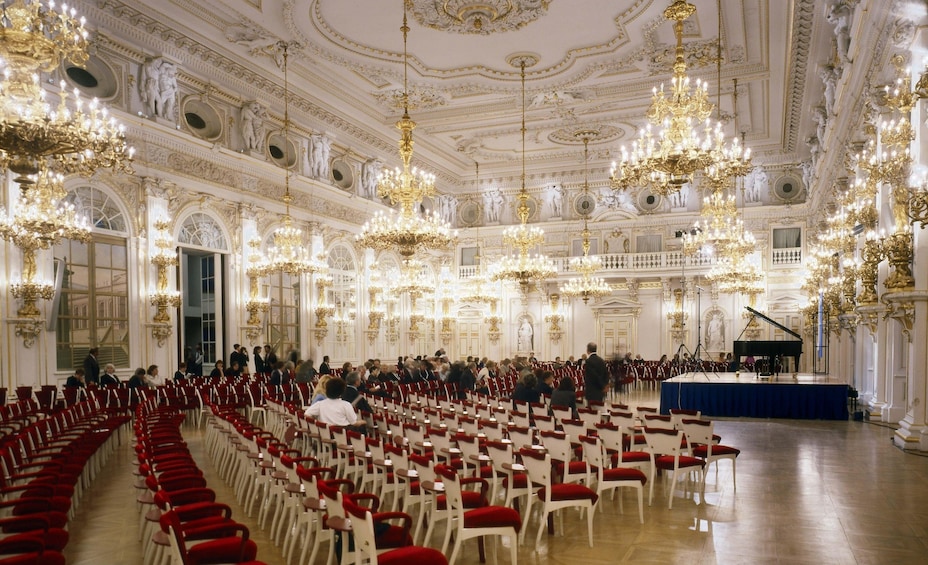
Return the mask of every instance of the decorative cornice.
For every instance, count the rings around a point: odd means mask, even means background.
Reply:
[[[791,43],[793,47],[790,53],[791,58],[787,71],[788,78],[784,126],[784,151],[793,152],[797,150],[797,144],[800,133],[800,125],[803,114],[808,109],[803,103],[807,70],[808,58],[811,46],[815,4],[813,0],[797,0],[794,5],[794,18],[792,29]]]

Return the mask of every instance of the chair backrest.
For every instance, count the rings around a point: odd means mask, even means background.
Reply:
[[[588,427],[584,421],[579,419],[561,419],[561,425],[565,433],[572,438],[577,438],[581,435],[586,435]]]
[[[645,427],[656,428],[673,429],[675,428],[671,416],[667,416],[656,414],[645,413],[643,417],[643,423]]]
[[[595,436],[588,436],[584,435],[579,438],[583,449],[584,459],[588,464],[597,469],[597,473],[600,478],[603,476],[603,471],[606,466],[603,453],[603,445],[600,439]]]
[[[687,418],[697,420],[701,419],[701,411],[697,410],[677,409],[670,409],[670,413],[673,424],[675,428],[679,428],[683,419]]]
[[[507,443],[496,441],[488,441],[486,444],[487,453],[490,458],[493,467],[497,472],[504,473],[509,473],[501,467],[503,463],[513,463],[513,447],[512,443]]]
[[[552,431],[556,430],[556,423],[553,417],[549,415],[539,413],[535,413],[534,416],[535,425],[539,430]]]
[[[540,434],[540,443],[547,449],[551,459],[566,463],[572,460],[572,451],[570,441],[570,436],[562,432],[544,432]]]
[[[713,444],[713,423],[709,421],[697,419],[681,418],[681,428],[683,432],[690,450],[697,445],[703,445],[707,446],[707,456],[711,456],[711,451]]]
[[[652,460],[656,457],[662,455],[669,455],[678,458],[681,452],[682,438],[683,432],[679,430],[675,430],[663,428],[652,428],[646,427],[644,433],[648,448],[652,456]]]
[[[442,482],[447,502],[447,508],[451,514],[458,518],[460,524],[464,524],[464,508],[462,490],[460,482],[460,478],[454,468],[446,465],[436,465],[434,469],[436,478]]]
[[[601,410],[588,408],[579,408],[578,413],[579,419],[582,420],[588,430],[595,429],[595,426],[602,421]]]
[[[532,429],[528,427],[522,427],[515,425],[510,425],[507,429],[508,435],[515,448],[520,448],[533,445],[534,441],[534,433]]]
[[[550,487],[552,483],[552,473],[551,456],[547,453],[541,450],[530,448],[522,448],[519,452],[526,470],[530,483],[535,486],[545,487],[547,501],[550,501],[551,491]]]
[[[513,410],[509,412],[510,420],[517,426],[526,428],[530,427],[530,417],[528,411]]]
[[[609,450],[621,453],[624,449],[622,428],[614,422],[601,423],[596,426],[598,436],[601,438],[603,447]]]
[[[368,559],[370,564],[375,564],[379,561],[377,557],[376,538],[373,518],[370,511],[349,501],[344,505],[348,516],[351,520],[353,537],[356,554],[356,563],[361,563]]]

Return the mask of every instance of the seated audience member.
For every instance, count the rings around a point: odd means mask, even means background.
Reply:
[[[224,376],[232,378],[238,378],[241,374],[241,367],[237,359],[231,362],[231,366],[224,370]]]
[[[333,378],[331,374],[325,374],[320,376],[319,380],[313,391],[313,396],[311,400],[311,405],[321,401],[326,398],[326,384]]]
[[[224,368],[225,368],[223,360],[216,360],[214,369],[211,372],[209,376],[212,379],[217,379],[221,378],[224,374]]]
[[[289,361],[284,362],[282,370],[281,383],[283,385],[290,384],[293,382],[295,375],[295,370],[294,372],[295,365],[293,362],[288,360]]]
[[[340,426],[363,431],[365,424],[364,420],[360,419],[351,404],[341,398],[345,391],[346,387],[345,381],[337,377],[329,380],[326,384],[326,398],[308,407],[305,411],[305,415],[319,420],[329,425]]]
[[[551,407],[571,407],[572,418],[576,419],[578,416],[576,401],[576,392],[574,383],[572,378],[565,376],[560,382],[557,388],[552,394],[550,404]]]
[[[73,375],[68,377],[64,386],[66,387],[81,388],[85,388],[85,372],[83,368],[79,368],[75,370]]]
[[[144,378],[146,385],[150,387],[155,387],[164,385],[164,378],[159,375],[159,369],[157,365],[150,365],[148,369]]]
[[[127,384],[128,388],[139,388],[147,386],[145,380],[146,373],[145,369],[140,367],[136,369],[132,377],[129,379]]]
[[[361,394],[359,387],[361,383],[360,374],[356,371],[351,371],[346,374],[345,381],[345,389],[341,397],[344,400],[348,402],[355,408],[363,412],[371,413],[373,411],[367,400]]]
[[[540,395],[551,395],[554,391],[553,387],[554,377],[554,373],[551,371],[542,371],[541,376],[535,388]]]
[[[530,403],[540,402],[540,394],[536,389],[538,380],[534,373],[530,370],[526,370],[521,379],[516,385],[510,398],[514,401],[520,401]]]
[[[115,372],[115,367],[112,363],[108,363],[105,367],[103,372],[100,377],[100,386],[114,385],[118,386],[122,384]]]
[[[178,367],[178,369],[175,373],[173,377],[174,381],[182,381],[186,379],[187,373],[186,369],[187,367],[185,362],[181,362]]]
[[[284,361],[277,361],[274,366],[269,380],[268,384],[276,386],[280,386],[283,382],[284,378],[284,370],[283,372],[284,365]]]
[[[313,359],[309,359],[299,364],[296,372],[295,383],[311,383],[315,378],[317,373],[315,368],[313,366],[314,362]]]

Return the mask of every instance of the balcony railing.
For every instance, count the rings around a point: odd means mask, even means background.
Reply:
[[[797,247],[795,248],[787,248],[773,249],[772,258],[772,266],[786,266],[801,265],[802,261],[802,247]]]
[[[601,275],[636,273],[677,272],[686,269],[694,269],[694,272],[709,268],[715,264],[715,257],[703,254],[692,256],[684,255],[682,251],[665,251],[660,252],[604,254],[599,256],[603,264]],[[570,257],[559,257],[554,259],[559,274],[571,274]],[[459,278],[468,278],[476,274],[476,266],[459,266]]]

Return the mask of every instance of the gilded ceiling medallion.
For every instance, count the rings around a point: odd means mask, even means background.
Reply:
[[[404,98],[404,91],[401,89],[396,89],[374,92],[373,95],[383,106],[396,110],[401,110],[405,107],[411,110],[427,110],[446,105],[448,101],[447,95],[431,87],[421,87],[411,86]]]
[[[555,143],[563,145],[583,145],[585,140],[591,144],[597,144],[617,140],[625,135],[624,130],[610,125],[602,124],[588,126],[572,126],[559,129],[549,134],[548,139]]]
[[[443,31],[449,31],[466,34],[487,34],[516,30],[532,22],[546,13],[550,0],[411,0],[410,5],[413,16],[422,25]]]

